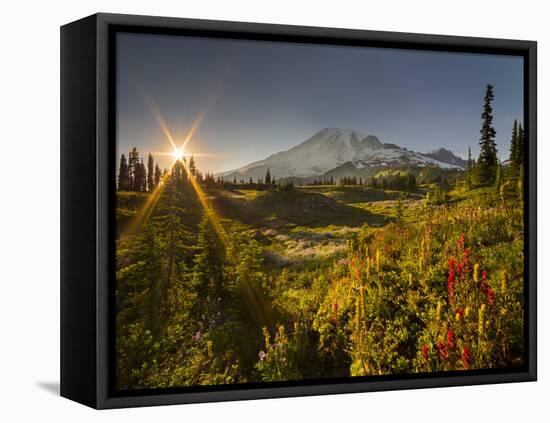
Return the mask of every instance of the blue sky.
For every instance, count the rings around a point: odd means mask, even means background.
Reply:
[[[424,152],[443,147],[465,157],[469,145],[477,156],[481,111],[486,83],[494,84],[494,125],[497,131],[497,145],[501,159],[507,158],[513,119],[523,117],[523,58],[495,55],[431,52],[408,50],[320,45],[159,35],[119,33],[117,37],[117,139],[118,155],[135,146],[143,153],[171,150],[146,100],[147,94],[153,98],[176,139],[183,140],[198,117],[203,116],[201,124],[186,148],[197,155],[199,169],[214,172],[236,168],[298,144],[325,127],[351,128],[416,151]],[[157,155],[163,166],[168,166],[169,158]]]

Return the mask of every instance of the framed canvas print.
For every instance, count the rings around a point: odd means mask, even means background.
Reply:
[[[61,27],[61,222],[61,395],[96,408],[106,408],[536,380],[536,42],[103,14],[97,14]]]

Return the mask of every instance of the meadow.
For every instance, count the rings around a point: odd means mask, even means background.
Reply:
[[[116,387],[121,390],[431,372],[522,367],[524,358],[523,207],[520,187],[500,179],[497,186],[469,187],[464,175],[445,184],[420,184],[414,190],[391,190],[359,185],[236,184],[199,178],[182,170],[165,176],[158,189],[151,193],[117,192],[116,357]]]

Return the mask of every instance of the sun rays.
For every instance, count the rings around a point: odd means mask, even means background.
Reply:
[[[190,185],[195,193],[201,207],[218,239],[223,246],[229,259],[235,266],[238,262],[238,252],[223,224],[220,216],[216,210],[210,198],[204,191],[197,179],[194,170],[190,168],[188,157],[193,156],[201,157],[208,155],[200,152],[190,153],[187,148],[203,121],[207,108],[202,111],[193,122],[181,145],[178,145],[159,108],[153,97],[142,87],[141,91],[145,98],[146,102],[170,147],[167,151],[154,153],[160,155],[172,157],[172,161],[168,169],[163,175],[159,184],[148,196],[146,200],[135,216],[122,232],[120,236],[130,236],[134,238],[139,235],[143,227],[149,220],[164,190],[168,184],[175,165],[179,163],[183,166]],[[241,278],[240,282],[244,287],[253,309],[263,327],[271,327],[272,323],[267,309],[263,304],[262,297],[257,288],[253,286],[247,278]]]

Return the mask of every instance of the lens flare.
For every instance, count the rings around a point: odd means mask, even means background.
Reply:
[[[177,148],[172,151],[172,157],[176,160],[181,160],[185,157],[185,153],[183,149],[184,148],[177,149]]]

